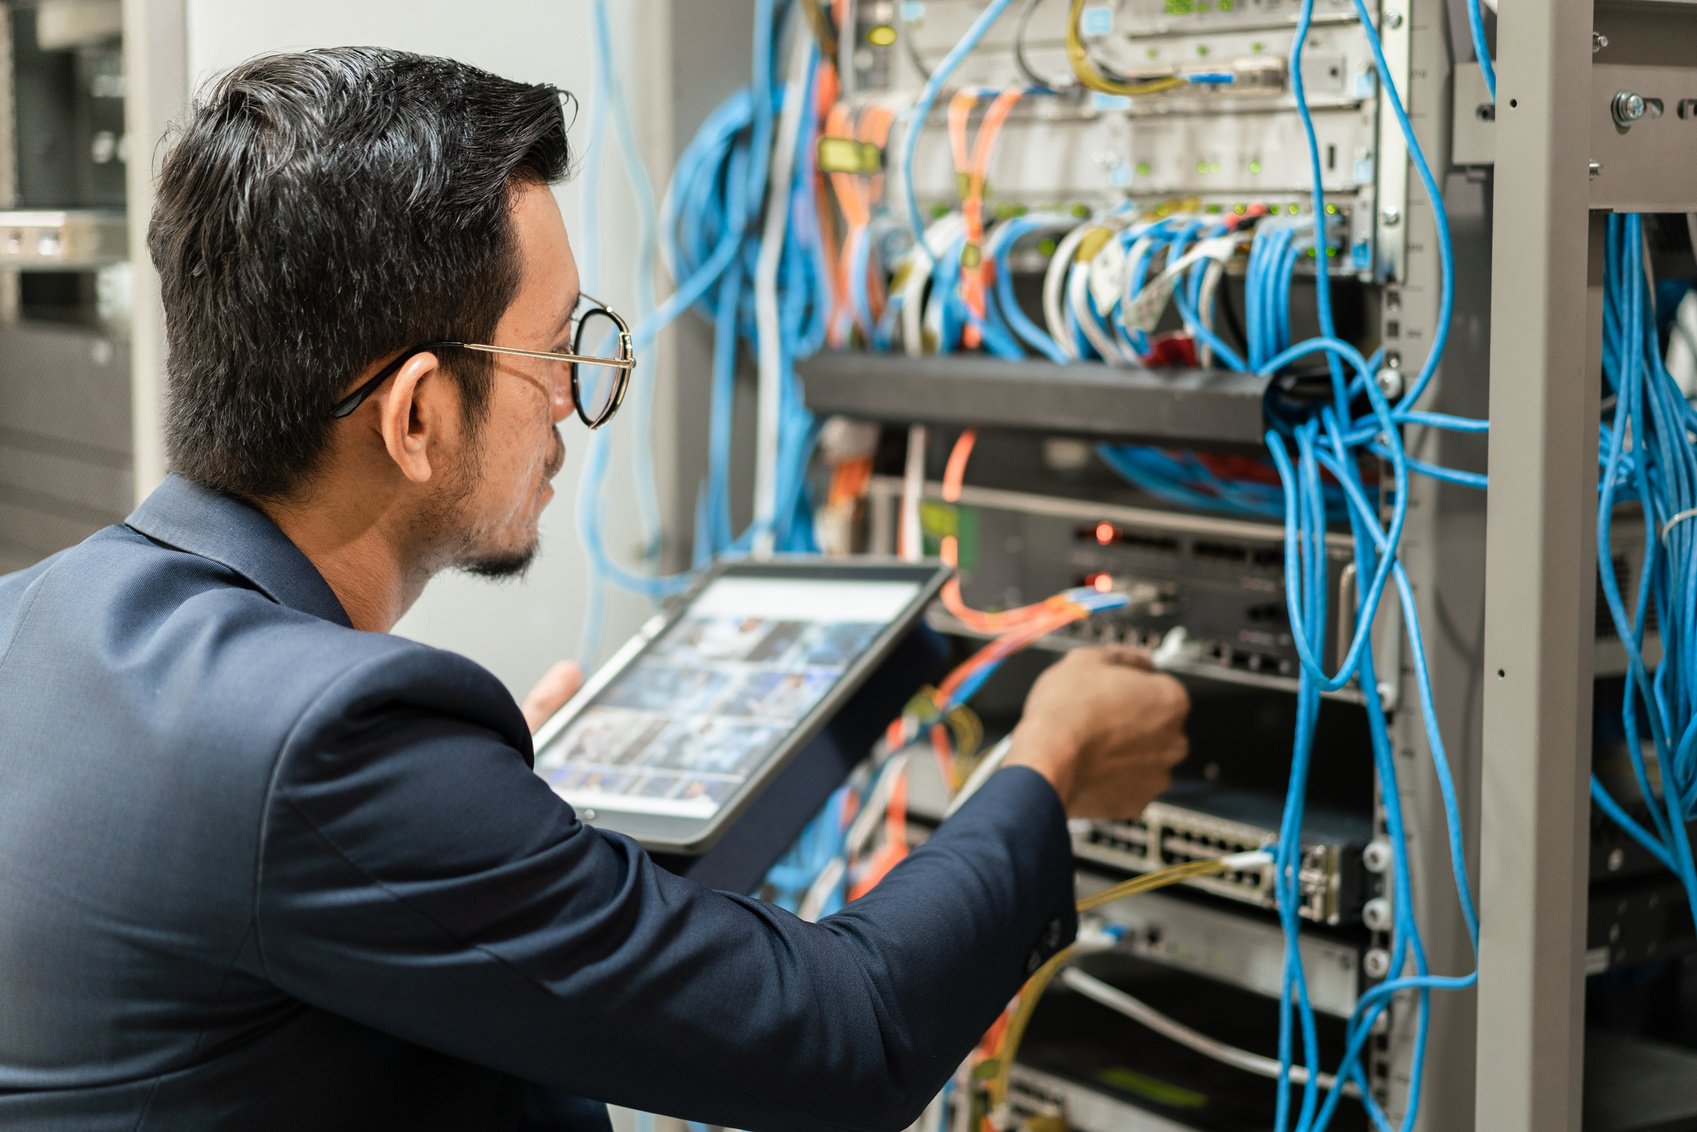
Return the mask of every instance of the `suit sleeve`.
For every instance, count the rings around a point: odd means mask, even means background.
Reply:
[[[528,768],[522,719],[499,684],[475,665],[422,650],[355,669],[302,718],[279,761],[268,801],[255,896],[261,975],[305,1002],[454,1056],[610,1103],[751,1130],[897,1129],[911,1122],[1034,967],[1073,937],[1071,854],[1059,800],[1044,779],[1025,768],[1004,769],[872,893],[817,925],[743,896],[709,891],[658,868],[633,841],[588,827]]]

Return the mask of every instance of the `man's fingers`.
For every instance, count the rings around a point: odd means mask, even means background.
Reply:
[[[521,708],[530,728],[534,732],[567,702],[582,686],[584,679],[581,667],[574,661],[562,660],[550,668],[522,702]]]
[[[1154,666],[1149,653],[1138,647],[1126,645],[1104,645],[1095,650],[1110,663],[1122,666],[1135,668],[1146,671],[1153,671]]]

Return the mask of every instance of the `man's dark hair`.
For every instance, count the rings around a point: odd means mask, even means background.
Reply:
[[[363,368],[434,338],[486,342],[515,292],[522,269],[509,215],[514,184],[558,182],[571,166],[560,90],[515,82],[455,61],[376,48],[337,48],[259,57],[240,65],[203,90],[163,165],[147,241],[161,280],[168,341],[166,447],[174,470],[207,487],[248,498],[278,497],[296,489],[314,471],[328,441],[330,410]],[[492,367],[481,355],[461,350],[451,360],[471,428],[483,419]]]

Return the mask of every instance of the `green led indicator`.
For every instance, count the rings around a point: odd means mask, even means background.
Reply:
[[[1206,175],[1210,170],[1210,166],[1207,161],[1197,162],[1196,168],[1198,175]]]
[[[1258,160],[1252,160],[1248,165],[1249,172],[1253,175],[1259,175],[1263,169],[1262,163]]]
[[[1325,211],[1328,216],[1334,216],[1338,214],[1339,210],[1335,204],[1327,204],[1325,207]]]
[[[1264,44],[1259,41],[1251,42],[1250,49],[1253,54],[1261,54],[1264,50]]]
[[[1229,12],[1235,10],[1235,0],[1218,0],[1217,9],[1221,12]]]
[[[1289,215],[1295,216],[1300,214],[1301,210],[1301,206],[1299,204],[1293,203],[1288,205],[1286,210]]]
[[[1152,61],[1158,59],[1159,53],[1157,48],[1149,48],[1146,52],[1146,57]]]
[[[1337,257],[1338,251],[1336,247],[1328,247],[1327,252],[1327,257],[1330,259],[1334,259]]]
[[[1233,211],[1237,216],[1241,217],[1246,215],[1248,210],[1248,205],[1241,203],[1234,206]]]
[[[933,206],[931,210],[931,215],[933,219],[940,219],[948,215],[951,210],[947,204],[939,203]]]
[[[1208,215],[1220,215],[1223,211],[1223,206],[1219,204],[1215,203],[1207,205],[1205,210]]]
[[[1046,257],[1053,256],[1057,250],[1058,246],[1057,241],[1052,238],[1044,238],[1038,242],[1038,250],[1040,254]]]
[[[1139,176],[1147,176],[1151,175],[1153,170],[1151,163],[1144,161],[1139,161],[1136,166],[1136,171]]]
[[[1090,209],[1088,205],[1081,203],[1073,204],[1071,211],[1075,218],[1082,219],[1087,218],[1090,214]]]
[[[1016,204],[1012,206],[1012,215],[1016,217],[1022,217],[1028,214],[1029,210],[1028,206],[1023,204]]]
[[[1307,257],[1312,259],[1317,258],[1315,249],[1311,247],[1306,250]]]
[[[1196,49],[1199,57],[1206,57],[1209,53],[1209,47],[1205,44],[1199,44]]]

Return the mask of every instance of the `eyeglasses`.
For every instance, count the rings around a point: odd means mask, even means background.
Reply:
[[[333,407],[330,418],[341,419],[351,414],[412,357],[421,352],[448,348],[565,362],[569,367],[572,397],[577,414],[588,428],[597,429],[610,419],[622,403],[636,362],[631,334],[627,322],[598,301],[583,295],[579,301],[588,305],[577,317],[571,351],[537,351],[458,341],[436,340],[411,347]]]

